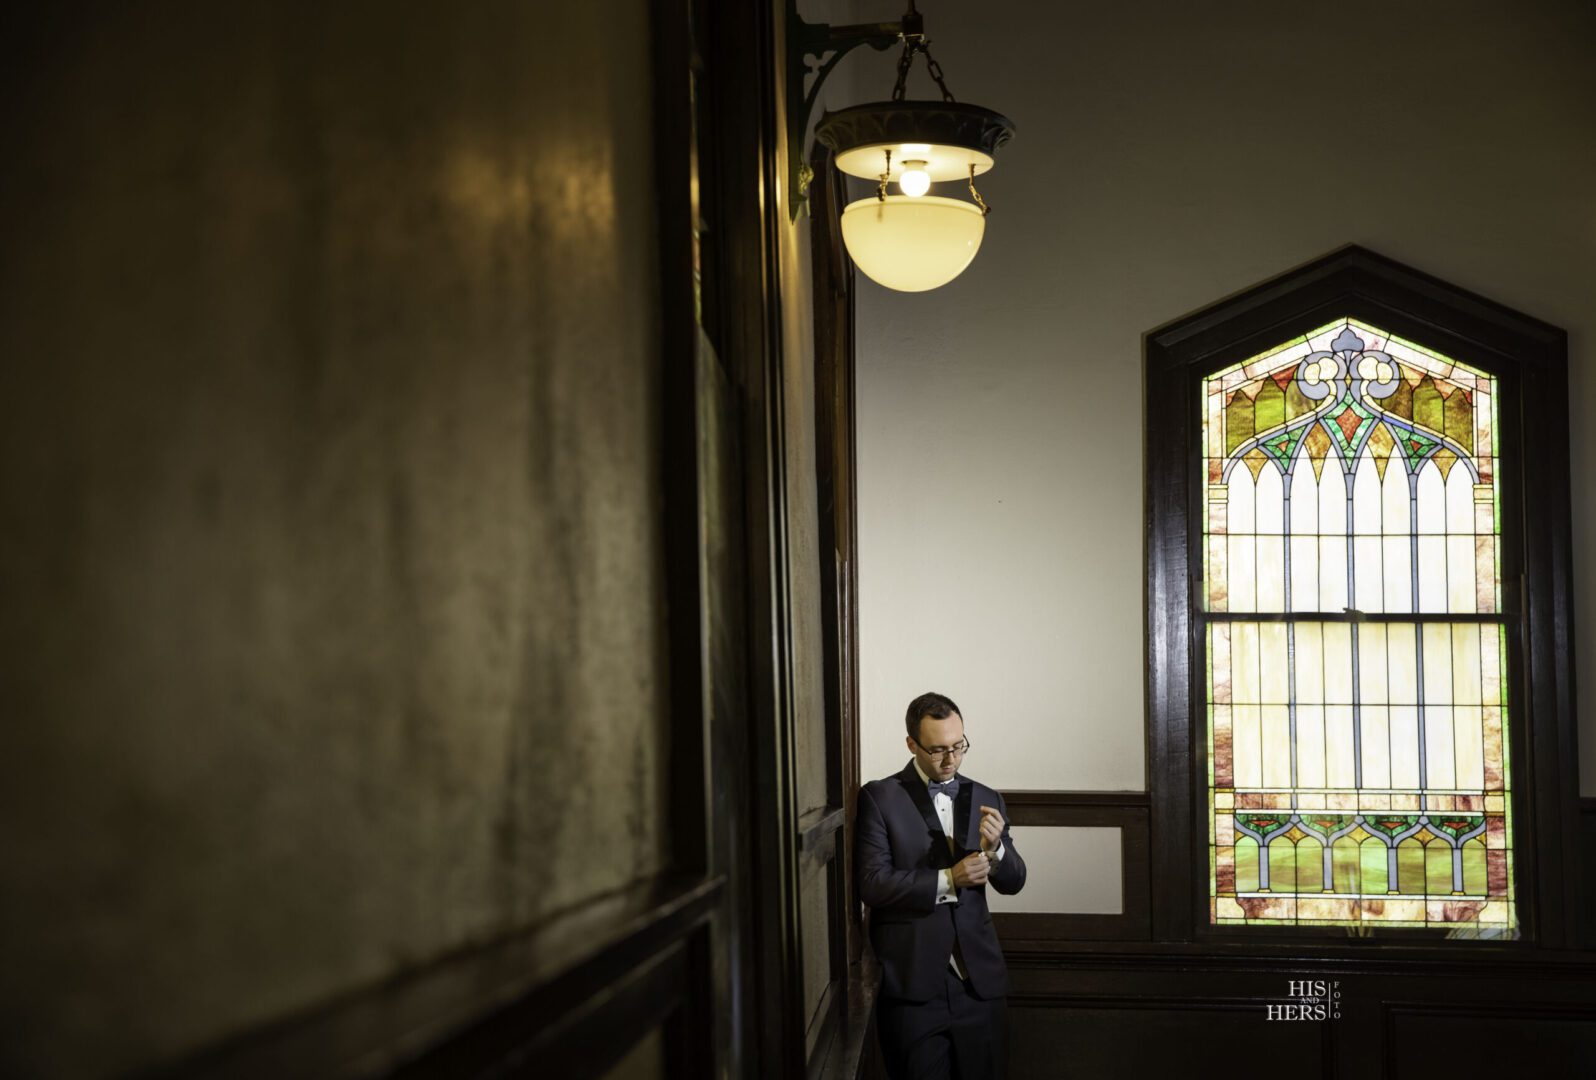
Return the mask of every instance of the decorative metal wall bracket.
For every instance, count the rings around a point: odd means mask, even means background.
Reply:
[[[878,51],[885,51],[910,36],[923,36],[923,21],[919,15],[911,13],[898,22],[861,24],[841,26],[805,22],[797,12],[797,0],[789,0],[787,26],[786,104],[788,171],[788,200],[790,220],[796,220],[807,201],[807,190],[813,176],[805,149],[805,135],[823,83],[843,57],[859,45],[868,45]],[[812,75],[813,81],[806,91],[805,82]]]

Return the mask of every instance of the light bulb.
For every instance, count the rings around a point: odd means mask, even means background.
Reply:
[[[905,168],[898,180],[900,190],[904,195],[916,198],[924,195],[929,189],[931,181],[925,167],[927,163],[921,160],[904,161]]]

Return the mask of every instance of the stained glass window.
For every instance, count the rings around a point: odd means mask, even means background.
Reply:
[[[1516,935],[1507,725],[1506,629],[1502,616],[1497,385],[1492,376],[1352,319],[1344,319],[1212,374],[1203,381],[1204,513],[1202,588],[1207,679],[1210,920],[1216,924],[1428,927]]]

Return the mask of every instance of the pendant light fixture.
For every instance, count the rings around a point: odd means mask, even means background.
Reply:
[[[932,56],[914,0],[900,23],[836,28],[797,23],[796,45],[818,62],[815,84],[804,100],[801,124],[806,124],[821,82],[842,56],[855,45],[868,44],[879,50],[901,42],[902,51],[891,99],[826,113],[816,127],[816,138],[832,151],[832,162],[841,172],[875,182],[874,193],[845,207],[841,220],[844,243],[860,272],[888,288],[912,292],[931,290],[952,280],[966,269],[980,248],[990,207],[976,188],[976,178],[993,168],[995,151],[1014,136],[1014,123],[992,110],[957,101],[947,87],[941,67]],[[941,101],[906,100],[906,80],[916,57],[922,56],[941,93]],[[956,184],[968,190],[969,201],[931,193],[933,184]],[[808,176],[798,176],[799,195],[806,188]],[[788,65],[796,70],[801,84],[803,65]]]

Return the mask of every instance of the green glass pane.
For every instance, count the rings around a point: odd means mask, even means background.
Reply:
[[[1269,886],[1270,891],[1276,893],[1296,893],[1296,864],[1295,845],[1281,836],[1268,844]]]
[[[1263,432],[1285,423],[1285,395],[1280,386],[1272,379],[1266,379],[1254,400],[1255,417],[1254,431]]]
[[[1259,887],[1259,854],[1257,842],[1248,837],[1243,837],[1235,844],[1236,889],[1238,893],[1258,892]]]
[[[1487,890],[1487,868],[1486,847],[1478,838],[1464,843],[1462,857],[1463,867],[1464,891],[1470,895],[1484,895]]]
[[[1359,861],[1361,877],[1361,892],[1366,896],[1376,896],[1390,891],[1389,880],[1388,849],[1385,843],[1378,839],[1372,837],[1359,844]]]
[[[1254,435],[1254,404],[1238,389],[1232,396],[1225,410],[1225,452],[1227,457]]]
[[[1334,892],[1338,894],[1357,894],[1362,892],[1361,883],[1360,849],[1358,843],[1349,836],[1344,836],[1332,844],[1332,871]]]
[[[1443,408],[1444,422],[1444,434],[1465,449],[1472,453],[1474,449],[1474,411],[1468,395],[1461,389],[1455,389],[1446,400]]]
[[[1445,842],[1437,840],[1432,842],[1425,848],[1426,894],[1446,896],[1453,893],[1453,848]]]
[[[1402,842],[1398,848],[1398,892],[1410,895],[1419,895],[1425,893],[1425,871],[1424,846],[1417,840],[1411,838]]]
[[[1429,375],[1425,375],[1413,393],[1413,418],[1416,423],[1439,433],[1444,433],[1444,421],[1443,400],[1438,387]]]
[[[1413,420],[1413,384],[1404,377],[1394,392],[1380,403],[1381,408],[1386,412],[1408,420]],[[1402,368],[1402,373],[1407,374],[1411,369]]]
[[[1315,839],[1310,838],[1299,841],[1296,847],[1296,877],[1297,891],[1303,893],[1321,892],[1324,886],[1323,861],[1324,846]]]

